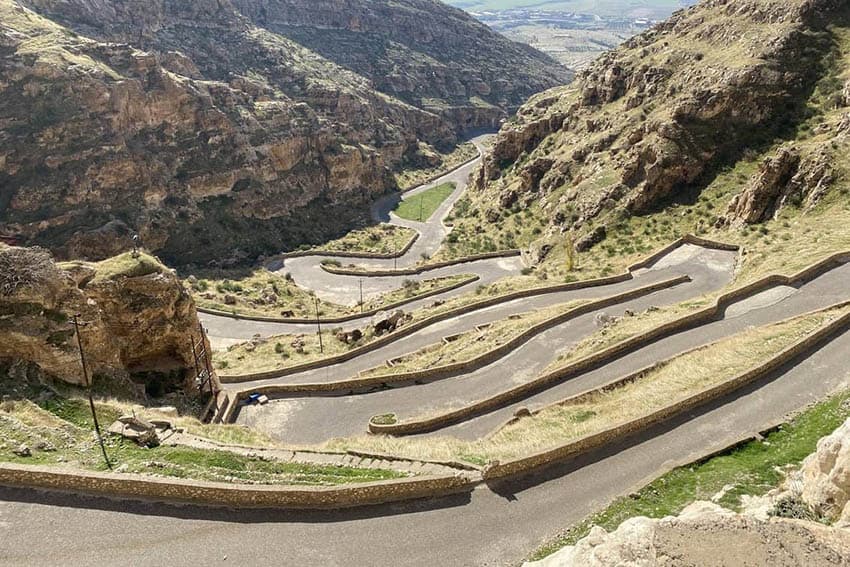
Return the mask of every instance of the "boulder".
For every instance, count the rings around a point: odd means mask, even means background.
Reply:
[[[850,451],[850,418],[844,424],[831,434],[819,441],[815,452],[804,460],[799,473],[793,476],[802,484],[801,496],[816,512],[832,520],[840,519],[850,525]]]
[[[108,433],[122,437],[133,441],[141,446],[153,447],[159,445],[160,440],[157,432],[157,428],[155,424],[132,415],[126,415],[118,418],[108,429]]]
[[[396,310],[391,313],[385,312],[378,312],[372,319],[372,324],[374,328],[375,335],[378,336],[392,332],[404,323],[406,316],[404,312],[400,310]]]

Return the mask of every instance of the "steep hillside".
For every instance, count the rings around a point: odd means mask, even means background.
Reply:
[[[830,0],[707,0],[628,42],[625,46],[602,57],[573,84],[534,97],[501,131],[492,152],[478,174],[476,188],[457,211],[455,243],[444,253],[459,254],[478,249],[531,245],[534,260],[542,260],[552,251],[562,251],[569,240],[583,253],[602,243],[608,256],[639,253],[684,230],[730,234],[727,228],[772,219],[784,204],[811,211],[845,180],[840,157],[847,149],[848,99],[845,83],[850,76],[850,17],[846,3]]]
[[[127,248],[129,234],[138,230],[147,246],[175,263],[239,260],[336,235],[361,216],[372,198],[395,187],[391,171],[420,159],[423,147],[450,148],[463,130],[496,125],[508,107],[518,105],[526,95],[568,79],[566,71],[541,54],[502,39],[459,12],[435,2],[371,2],[346,14],[314,3],[243,3],[224,0],[125,2],[114,0],[0,0],[0,227],[22,234],[26,242],[46,245],[66,256],[104,257]],[[421,52],[396,41],[394,34],[424,46]],[[298,35],[323,38],[308,47],[298,42]],[[452,32],[425,39],[428,27]],[[337,18],[346,16],[337,38],[331,36]],[[372,69],[357,62],[378,61]]]

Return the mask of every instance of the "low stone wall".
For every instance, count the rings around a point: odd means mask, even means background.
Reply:
[[[0,465],[0,485],[126,498],[242,508],[337,509],[380,504],[423,498],[429,498],[470,491],[480,482],[480,476],[473,472],[448,476],[428,476],[336,487],[314,487],[230,484],[178,479],[149,478],[138,475],[57,470],[43,466],[20,465],[4,463]]]
[[[420,380],[434,380],[441,377],[454,375],[462,371],[476,370],[493,362],[526,342],[536,335],[569,320],[600,309],[691,281],[687,275],[674,278],[608,297],[582,305],[565,313],[559,314],[535,325],[507,342],[470,360],[428,369],[390,375],[383,375],[350,379],[332,382],[293,384],[276,384],[251,389],[250,392],[256,392],[268,395],[290,393],[327,392],[365,388],[385,384],[394,384]]]
[[[347,361],[378,349],[399,339],[403,338],[431,325],[475,311],[516,300],[536,296],[621,283],[633,279],[632,272],[651,265],[672,250],[692,241],[695,237],[687,235],[632,266],[624,274],[551,286],[521,290],[482,300],[423,320],[403,327],[390,334],[348,352],[338,355],[280,370],[240,375],[220,375],[222,383],[234,384],[278,378]],[[698,245],[719,249],[738,250],[734,245],[700,240]]]
[[[279,261],[288,259],[315,256],[319,257],[361,259],[382,259],[387,260],[401,257],[408,252],[421,235],[417,231],[400,251],[392,253],[382,253],[362,251],[327,251],[315,249],[278,254],[265,260],[266,265]]]
[[[386,384],[396,384],[418,380],[433,380],[453,375],[465,370],[475,370],[493,362],[541,332],[574,318],[617,303],[690,281],[688,275],[675,278],[605,298],[592,302],[551,318],[534,326],[506,343],[471,360],[420,371],[380,376],[366,377],[330,382],[294,384],[272,384],[243,390],[231,393],[235,405],[226,409],[223,421],[228,422],[233,418],[238,403],[247,399],[250,394],[257,393],[269,396],[300,393],[322,393],[361,389]]]
[[[790,285],[799,284],[813,279],[837,266],[850,261],[850,252],[841,252],[833,255],[792,276],[771,275],[720,296],[712,306],[664,324],[588,356],[570,365],[490,397],[433,417],[387,425],[369,424],[370,432],[393,435],[407,435],[431,432],[458,423],[516,402],[547,389],[555,384],[584,373],[669,336],[704,325],[718,318],[730,304],[752,296],[777,285]]]
[[[429,264],[410,268],[376,270],[362,270],[354,268],[337,267],[322,264],[322,269],[329,273],[336,275],[366,277],[380,277],[401,276],[420,275],[427,272],[443,268],[484,260],[497,258],[514,257],[522,255],[520,250],[506,250],[473,255],[462,258]]]
[[[624,422],[604,431],[590,435],[555,448],[503,463],[493,463],[484,470],[485,481],[527,474],[532,471],[584,453],[622,439],[635,433],[646,429],[711,402],[735,393],[743,387],[764,378],[789,363],[813,352],[823,343],[850,328],[850,312],[787,348],[768,361],[720,384],[707,388],[676,403],[634,420]],[[847,301],[832,307],[842,307],[848,305]],[[630,377],[635,380],[636,375]]]
[[[414,302],[441,294],[450,292],[478,281],[481,277],[474,275],[455,284],[420,294],[404,300],[385,305],[385,306],[360,313],[344,316],[318,319],[320,323],[329,325],[345,323],[371,317],[381,312],[394,310]],[[263,322],[295,324],[316,324],[316,318],[292,318],[257,316],[230,313],[218,310],[198,307],[198,312],[240,320]]]

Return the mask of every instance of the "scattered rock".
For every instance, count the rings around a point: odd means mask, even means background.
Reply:
[[[586,252],[607,238],[607,228],[603,225],[597,227],[584,237],[575,243],[575,248],[577,252]]]
[[[235,296],[228,294],[227,293],[224,297],[224,303],[227,305],[236,305],[237,303],[237,299]]]
[[[350,345],[355,343],[362,339],[363,335],[362,331],[358,329],[353,329],[355,330],[345,332],[345,331],[340,332],[336,334],[336,339],[345,344]]]
[[[152,447],[159,445],[160,440],[158,435],[156,426],[152,423],[141,419],[132,415],[126,415],[118,418],[108,429],[108,433],[116,435],[133,441],[141,446]]]
[[[32,456],[32,452],[30,448],[25,444],[21,444],[21,445],[13,449],[12,453],[20,457],[28,458]]]
[[[799,472],[792,475],[791,482],[797,481],[802,484],[801,496],[816,512],[832,520],[840,520],[843,524],[850,525],[850,418],[843,425],[830,435],[819,440],[815,453],[805,459]]]
[[[596,326],[601,328],[608,326],[617,321],[616,317],[608,315],[604,312],[600,312],[595,315],[594,321]]]
[[[376,336],[380,336],[394,331],[406,321],[409,317],[401,310],[396,310],[391,313],[385,312],[378,312],[372,319],[372,323],[374,330]]]

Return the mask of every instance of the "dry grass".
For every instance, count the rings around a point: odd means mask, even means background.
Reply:
[[[241,315],[272,317],[287,317],[312,319],[316,317],[314,293],[298,286],[287,276],[261,269],[246,276],[242,274],[233,274],[233,278],[222,278],[226,273],[210,274],[209,278],[201,278],[187,286],[200,307]],[[419,281],[404,281],[401,288],[382,294],[364,299],[363,311],[373,311],[403,301],[412,300],[421,295],[448,288],[473,277],[468,274],[455,275]],[[362,312],[358,302],[344,305],[323,301],[319,305],[319,314],[324,318],[354,315]],[[236,303],[229,306],[225,300],[229,295]],[[352,298],[356,297],[356,291],[352,289]]]
[[[449,437],[398,438],[387,436],[368,436],[330,441],[324,446],[335,449],[355,449],[384,452],[414,458],[443,459],[464,459],[481,464],[494,459],[512,459],[555,447],[590,433],[606,429],[617,423],[637,418],[668,406],[707,387],[719,384],[761,363],[850,310],[846,307],[801,316],[791,320],[748,330],[712,344],[675,357],[631,384],[575,402],[548,408],[531,417],[523,418],[498,430],[487,438],[471,442]]]
[[[442,162],[437,167],[410,168],[396,174],[395,178],[398,185],[402,190],[406,190],[414,188],[478,156],[478,152],[474,144],[467,142],[456,147],[452,152],[445,154],[438,154]]]
[[[91,268],[95,271],[95,276],[91,282],[96,283],[126,277],[139,277],[152,274],[165,272],[168,268],[157,258],[147,253],[140,251],[137,255],[127,252],[99,262],[91,262],[75,261],[59,263],[60,268],[66,269],[76,266],[83,266]]]
[[[674,305],[651,309],[629,316],[620,317],[583,339],[578,343],[562,353],[551,363],[547,366],[544,372],[550,372],[603,350],[628,339],[709,306],[713,301],[715,294],[691,300]]]
[[[532,327],[556,316],[575,309],[590,300],[577,300],[558,305],[521,314],[515,317],[498,321],[488,326],[461,334],[449,342],[443,342],[429,346],[412,353],[393,360],[393,367],[381,366],[361,372],[361,376],[385,376],[433,368],[472,360],[512,340]]]
[[[372,340],[373,336],[368,331],[358,343],[348,345],[336,338],[332,329],[323,328],[321,345],[318,333],[273,336],[269,338],[258,338],[229,347],[226,351],[218,351],[213,353],[214,366],[220,374],[231,375],[249,374],[279,370],[343,353]]]
[[[399,254],[417,233],[414,229],[387,224],[381,224],[350,232],[341,238],[327,243],[314,249],[318,251],[331,252],[345,252],[391,254]]]

